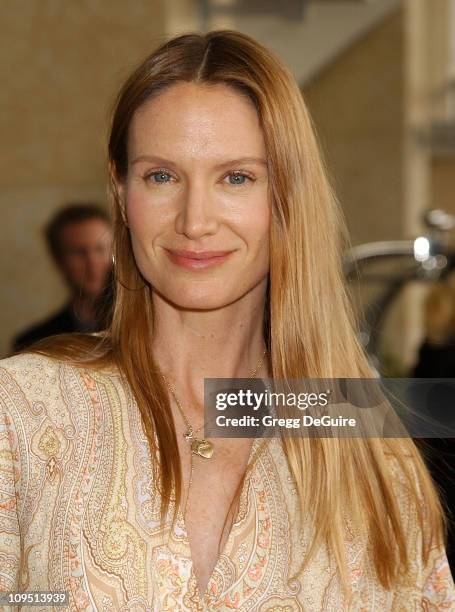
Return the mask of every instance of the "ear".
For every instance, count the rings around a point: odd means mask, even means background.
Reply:
[[[126,212],[126,207],[125,188],[124,184],[118,177],[115,166],[114,162],[110,161],[109,164],[109,171],[110,179],[114,194],[119,206],[123,221],[126,227],[128,227],[127,217]]]

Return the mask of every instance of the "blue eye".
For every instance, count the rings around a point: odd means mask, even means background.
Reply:
[[[149,181],[155,184],[165,184],[171,182],[172,176],[168,172],[161,170],[149,173],[145,176],[145,180]],[[224,178],[229,178],[229,184],[233,186],[241,186],[245,185],[249,181],[255,180],[245,174],[238,172],[233,172],[228,175]]]
[[[245,184],[247,180],[251,180],[249,177],[244,174],[240,173],[232,173],[228,175],[230,184],[233,185],[243,185]],[[235,179],[232,182],[231,179]]]
[[[160,184],[168,183],[171,178],[171,176],[166,172],[162,171],[159,171],[151,173],[145,178],[149,179],[152,177],[156,178],[157,176],[158,180],[154,180],[151,182],[158,183],[162,183]]]

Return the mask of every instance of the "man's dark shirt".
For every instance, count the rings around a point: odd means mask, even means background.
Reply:
[[[13,341],[13,351],[17,351],[30,345],[36,341],[49,336],[70,332],[87,332],[100,331],[99,325],[88,326],[83,324],[78,318],[72,307],[71,302],[68,302],[63,308],[47,319],[26,329],[26,330],[15,337]]]

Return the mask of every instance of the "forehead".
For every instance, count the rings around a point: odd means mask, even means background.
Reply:
[[[226,154],[234,157],[265,154],[265,148],[262,130],[257,112],[251,100],[244,94],[232,87],[222,84],[203,84],[183,82],[172,85],[150,100],[137,110],[130,125],[128,146],[130,159],[132,155],[146,154],[151,152],[165,156],[179,153],[204,158]]]

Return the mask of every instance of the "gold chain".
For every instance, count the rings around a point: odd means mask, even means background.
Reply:
[[[186,425],[187,431],[183,436],[188,440],[193,440],[192,445],[192,452],[206,458],[210,458],[213,453],[213,446],[204,439],[198,439],[194,437],[194,434],[198,432],[204,425],[204,423],[198,428],[195,431],[189,422],[177,397],[175,391],[168,381],[165,375],[161,373],[166,385],[173,396],[177,406]],[[254,378],[262,364],[268,349],[265,349],[252,373],[249,378]],[[205,453],[204,451],[201,445],[205,445]],[[211,452],[209,451],[211,446]]]
[[[194,470],[193,455],[198,455],[205,458],[210,458],[213,453],[213,444],[207,440],[194,438],[194,434],[198,432],[204,425],[204,424],[194,431],[186,416],[178,399],[174,390],[163,373],[160,373],[166,385],[173,396],[177,406],[184,420],[187,427],[187,431],[184,435],[185,439],[189,440],[191,444],[190,461],[190,474],[186,499],[183,511],[183,518],[186,519],[186,513],[189,497],[190,488],[192,483]],[[254,378],[259,370],[267,353],[267,348],[266,348],[249,378]]]

